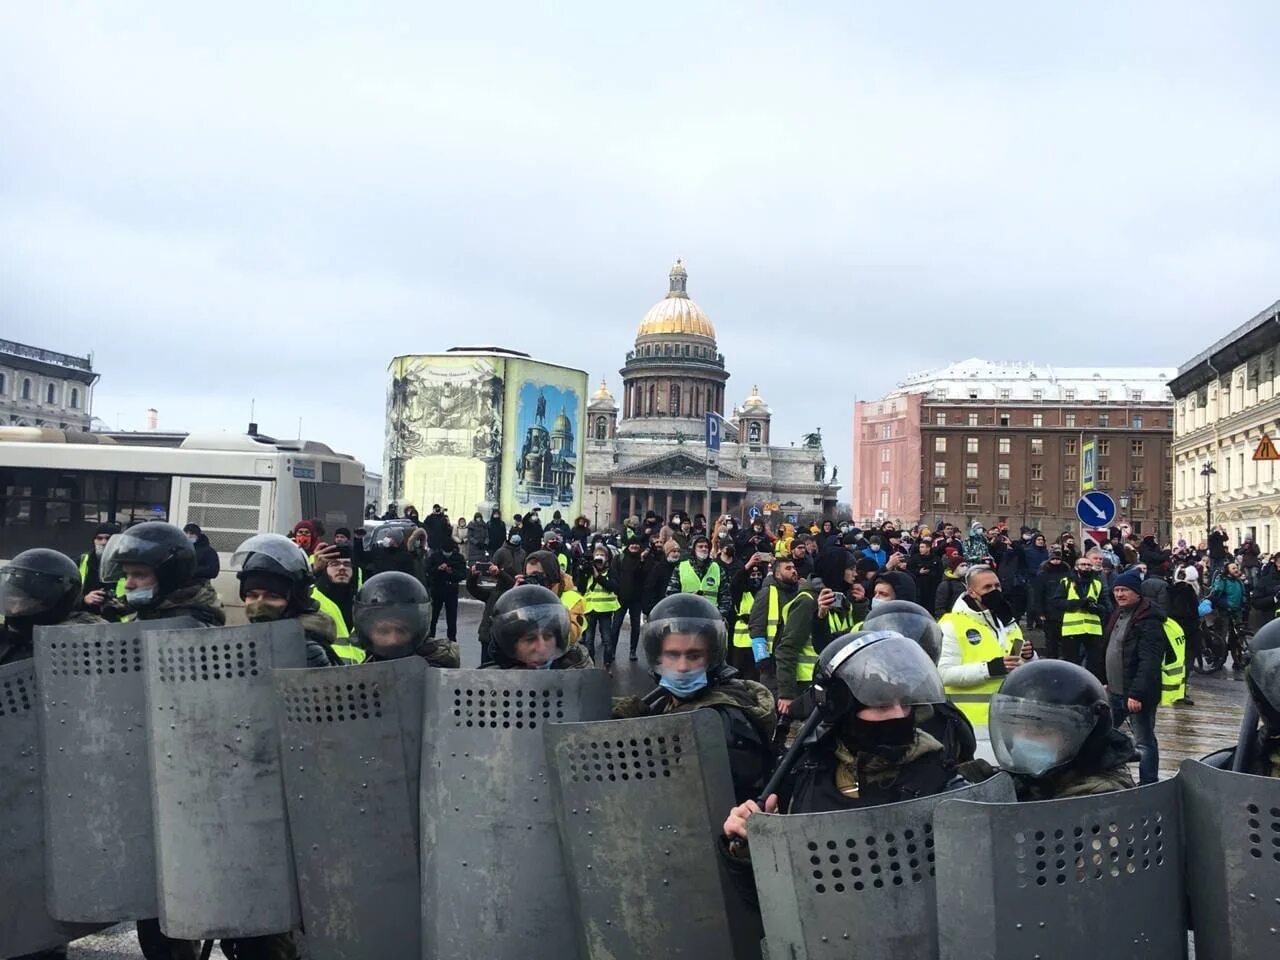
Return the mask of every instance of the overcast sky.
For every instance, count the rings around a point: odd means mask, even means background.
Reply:
[[[642,314],[665,293],[670,262],[685,257],[691,294],[713,319],[738,401],[756,384],[775,410],[774,441],[787,443],[820,424],[847,500],[853,399],[881,396],[905,374],[972,356],[1069,364],[1179,364],[1280,296],[1276,4],[1102,3],[871,4],[845,3],[185,4],[3,4],[0,25],[0,335],[70,353],[93,352],[101,378],[94,410],[109,426],[138,429],[153,405],[165,430],[244,429],[252,397],[264,432],[321,439],[380,468],[387,360],[462,344],[500,344],[602,375],[620,397],[618,372]]]

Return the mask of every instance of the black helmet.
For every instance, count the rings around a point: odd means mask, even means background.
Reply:
[[[1102,685],[1091,672],[1075,664],[1060,660],[1038,660],[1023,665],[1008,675],[992,699],[989,720],[991,743],[999,766],[1007,772],[1032,777],[1041,777],[1073,762],[1099,727],[1109,731],[1112,723],[1107,697]]]
[[[538,659],[532,665],[548,668],[567,651],[569,645],[570,623],[568,610],[553,592],[542,586],[526,584],[505,591],[495,604],[491,621],[491,640],[497,651],[507,662],[530,664],[519,656],[518,644],[519,640],[550,639],[555,643],[552,650],[535,653],[535,658],[539,658],[550,652],[550,657],[544,660]]]
[[[40,625],[59,624],[80,605],[82,593],[81,578],[76,564],[65,555],[52,549],[36,548],[19,553],[0,572],[0,613],[7,622],[23,622]]]
[[[862,631],[887,630],[915,639],[935,663],[939,662],[942,646],[942,631],[936,619],[930,615],[926,609],[918,604],[907,600],[896,600],[878,605],[872,609],[862,624]]]
[[[1245,670],[1245,680],[1251,697],[1270,730],[1274,732],[1280,732],[1280,620],[1272,620],[1260,628],[1250,640],[1251,659]]]
[[[353,614],[356,635],[361,645],[377,659],[395,659],[412,654],[426,638],[430,628],[430,607],[429,596],[423,584],[416,578],[404,572],[390,571],[372,576],[361,588],[354,601]]]
[[[814,673],[815,700],[830,721],[866,707],[906,706],[911,707],[944,702],[945,696],[937,668],[917,641],[896,632],[873,630],[847,634],[832,641],[823,649]]]
[[[651,670],[656,676],[660,671],[663,639],[672,634],[691,634],[704,638],[707,643],[706,670],[712,674],[726,663],[726,630],[723,618],[713,604],[698,594],[679,593],[666,597],[655,606],[644,624],[642,636],[645,652]]]
[[[237,575],[242,599],[247,591],[254,589],[266,589],[290,599],[289,609],[296,612],[309,597],[313,582],[309,558],[297,544],[283,535],[271,533],[254,535],[242,543],[232,554],[231,566],[239,568]]]
[[[148,521],[131,527],[113,536],[104,549],[101,564],[101,579],[108,584],[125,577],[123,565],[129,563],[147,566],[154,571],[159,586],[152,603],[190,583],[194,575],[196,563],[194,548],[184,532],[175,525],[161,521]]]

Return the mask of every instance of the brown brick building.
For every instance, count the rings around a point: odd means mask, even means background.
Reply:
[[[1171,372],[1153,368],[1078,369],[971,360],[910,378],[882,399],[854,404],[854,517],[860,520],[890,519],[907,525],[922,521],[932,526],[939,517],[966,526],[975,519],[1038,527],[1052,538],[1065,530],[1079,530],[1074,508],[1081,493],[1081,445],[1092,436],[1098,438],[1098,488],[1112,495],[1119,505],[1118,521],[1128,521],[1134,532],[1169,537],[1171,493],[1172,399],[1166,386]]]

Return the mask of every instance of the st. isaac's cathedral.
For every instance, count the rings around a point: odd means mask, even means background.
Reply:
[[[665,517],[676,510],[713,517],[728,513],[745,520],[756,508],[777,523],[793,518],[808,520],[833,513],[839,488],[834,470],[828,471],[819,433],[811,433],[786,446],[771,446],[771,410],[755,388],[726,416],[726,384],[730,377],[710,319],[687,292],[688,273],[679,259],[671,269],[668,294],[645,314],[623,366],[621,408],[603,380],[588,404],[586,422],[584,512],[596,527],[617,526],[621,519],[653,511]],[[708,493],[705,415],[709,412],[724,417],[716,487]]]

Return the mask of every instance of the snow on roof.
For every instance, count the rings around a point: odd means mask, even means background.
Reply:
[[[889,396],[923,392],[938,400],[993,400],[1069,402],[1083,401],[1172,403],[1172,397],[1167,383],[1174,375],[1173,368],[1143,367],[1110,367],[1094,368],[1062,367],[1024,362],[994,361],[970,358],[939,369],[908,375]]]

